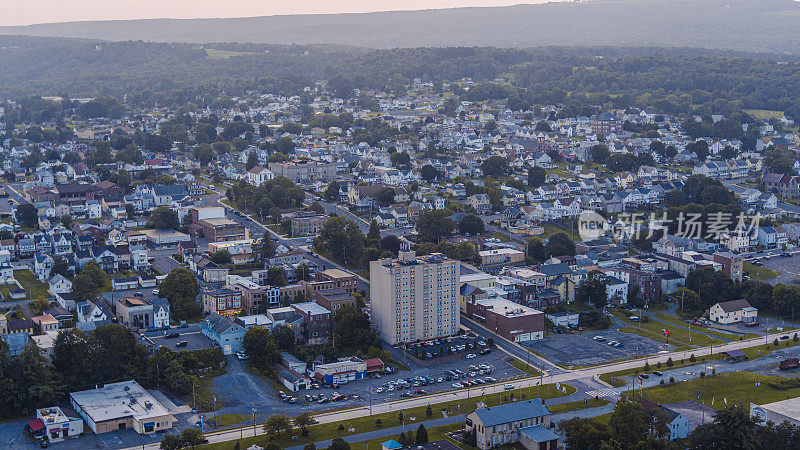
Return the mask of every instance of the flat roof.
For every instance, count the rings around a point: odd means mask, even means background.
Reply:
[[[355,277],[356,275],[337,268],[332,268],[321,271],[322,274],[335,278],[351,277]]]
[[[127,417],[132,417],[138,420],[149,418],[169,415],[169,411],[134,380],[108,384],[100,388],[70,393],[70,397],[79,408],[96,423]]]
[[[302,303],[297,303],[292,305],[293,307],[306,313],[310,315],[314,315],[329,314],[330,312],[329,310],[314,302],[304,302]]]
[[[759,408],[776,413],[792,418],[794,420],[800,420],[800,397],[797,397],[772,403],[766,404],[758,405]]]
[[[523,305],[511,301],[500,297],[496,297],[490,299],[478,300],[477,303],[485,307],[495,313],[509,318],[514,317],[525,316],[539,314],[543,314],[542,311]]]
[[[225,218],[210,218],[206,219],[202,219],[197,222],[206,223],[213,226],[234,225],[238,225],[238,223],[232,220]]]

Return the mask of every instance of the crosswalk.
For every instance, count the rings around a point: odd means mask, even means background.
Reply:
[[[617,392],[609,388],[602,388],[604,389],[586,391],[586,394],[592,397],[612,397],[618,395]]]

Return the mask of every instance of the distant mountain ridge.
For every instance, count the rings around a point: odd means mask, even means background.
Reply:
[[[586,3],[552,3],[503,7],[469,8],[348,14],[275,16],[227,19],[162,19],[55,23],[13,27],[0,27],[0,34],[99,39],[115,41],[140,40],[159,42],[241,42],[287,44],[336,44],[375,48],[442,46],[536,47],[558,45],[693,47],[779,53],[800,53],[800,2],[785,0],[599,0]]]

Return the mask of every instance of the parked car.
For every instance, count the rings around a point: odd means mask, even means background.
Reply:
[[[491,353],[491,349],[487,348],[483,349],[478,353],[481,355],[485,355]]]
[[[653,371],[652,373],[657,376],[663,376],[663,373],[660,371]]]
[[[178,347],[186,347],[188,344],[188,342],[184,340],[184,341],[177,342],[175,346]]]
[[[605,341],[606,338],[602,336],[598,335],[599,336],[594,336],[592,339],[598,342],[602,342]]]
[[[745,326],[748,327],[755,327],[760,326],[760,322],[756,321],[752,322],[749,322],[745,323]]]
[[[515,386],[512,384],[505,384],[504,386],[504,390],[511,390],[515,389]]]
[[[472,359],[476,357],[476,355],[471,353],[466,355],[466,359]]]

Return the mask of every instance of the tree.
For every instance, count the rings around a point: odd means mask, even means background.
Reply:
[[[256,244],[255,251],[255,256],[257,261],[261,263],[265,262],[269,258],[275,255],[277,247],[275,243],[272,239],[269,230],[266,230],[263,235],[261,240]]]
[[[349,443],[347,443],[344,439],[340,438],[337,437],[332,440],[330,445],[327,450],[351,450]]]
[[[291,429],[291,425],[289,419],[285,415],[281,414],[276,414],[269,417],[266,421],[263,426],[264,431],[271,435],[278,435],[282,432]]]
[[[316,450],[317,448],[315,444],[313,443],[307,443],[303,448],[303,450]]]
[[[511,169],[508,160],[503,157],[495,155],[490,157],[482,162],[481,168],[485,176],[497,178],[511,173]]]
[[[654,140],[650,142],[649,149],[650,151],[659,155],[663,157],[666,156],[666,146],[662,141],[658,140]]]
[[[420,423],[420,424],[416,432],[416,439],[415,441],[417,445],[420,445],[428,442],[429,438],[428,439],[428,434],[424,424]]]
[[[375,199],[379,204],[383,206],[387,206],[393,203],[395,196],[395,192],[393,188],[384,186],[377,191],[375,195]]]
[[[585,279],[581,280],[576,293],[576,300],[582,301],[588,304],[592,304],[599,309],[603,308],[607,302],[607,288],[608,282],[607,277],[604,273],[597,271],[592,271]]]
[[[544,248],[545,249],[545,253],[548,258],[554,256],[570,256],[575,255],[575,243],[564,233],[559,232],[551,236]]]
[[[366,236],[366,241],[365,245],[370,246],[375,246],[379,245],[379,242],[381,238],[379,226],[374,218],[370,224],[368,232]]]
[[[220,249],[213,254],[211,259],[214,263],[219,264],[227,264],[231,262],[232,255],[228,250],[224,249]]]
[[[55,404],[60,396],[62,386],[50,360],[44,356],[38,346],[32,342],[25,345],[24,349],[13,361],[11,377],[16,385],[16,391],[3,394],[15,397],[16,412],[28,412],[44,404]]]
[[[37,226],[38,222],[38,211],[32,204],[28,203],[23,203],[18,206],[15,213],[16,220],[23,225],[33,228]]]
[[[180,226],[178,215],[176,211],[166,206],[160,206],[153,211],[148,221],[147,226],[152,228],[177,230]]]
[[[295,334],[293,330],[287,326],[283,325],[278,325],[273,328],[272,333],[272,338],[276,346],[279,350],[290,351],[294,348],[295,342]]]
[[[268,372],[272,370],[272,366],[279,358],[276,346],[270,331],[265,328],[259,327],[254,327],[247,330],[242,340],[242,346],[245,352],[249,357],[250,364],[263,372]]]
[[[538,121],[535,127],[535,131],[551,132],[553,131],[550,125],[547,121]]]
[[[188,446],[193,449],[197,446],[205,443],[205,439],[201,430],[197,428],[190,428],[183,431],[180,436],[183,442],[184,446]]]
[[[428,210],[420,212],[418,217],[416,229],[422,242],[437,242],[443,237],[450,235],[455,228],[455,222],[448,216],[452,213],[448,210]]]
[[[297,280],[310,281],[310,269],[306,263],[302,261],[294,270],[295,277]]]
[[[401,243],[400,239],[396,236],[391,234],[381,238],[380,244],[380,249],[392,252],[393,254],[397,255],[401,247]]]
[[[420,167],[420,174],[423,179],[430,183],[435,179],[437,175],[437,170],[431,165],[427,164]]]
[[[330,252],[332,257],[339,262],[358,261],[364,250],[365,237],[359,226],[352,220],[340,216],[336,216],[328,219],[320,232],[319,239],[317,247],[322,251],[326,250]]]
[[[185,320],[193,317],[197,317],[200,313],[200,307],[196,300],[199,290],[197,279],[193,273],[187,269],[180,267],[172,270],[159,285],[159,294],[164,297],[169,301],[172,316],[178,319]]]
[[[686,145],[686,151],[692,152],[696,154],[701,162],[705,161],[709,153],[709,148],[708,143],[704,140],[697,140],[699,141],[692,142]]]
[[[65,277],[69,277],[72,275],[69,269],[69,263],[63,258],[59,257],[55,259],[55,262],[51,271],[51,276],[54,276],[55,274],[59,274]]]
[[[267,271],[266,281],[267,285],[271,286],[280,287],[284,286],[288,284],[282,268],[278,266],[271,266]]]
[[[209,163],[214,160],[214,155],[212,147],[209,144],[205,143],[197,146],[194,151],[194,155],[198,160],[200,162],[201,166],[205,166]]]
[[[99,292],[101,288],[105,286],[108,281],[108,276],[99,266],[96,261],[90,260],[84,266],[80,273],[73,279],[72,292],[76,299],[87,300],[91,300]]]
[[[370,346],[375,345],[377,338],[375,332],[370,326],[370,321],[368,316],[361,309],[350,306],[344,306],[338,310],[334,319],[334,331],[337,345],[343,349],[349,349],[355,351],[362,351],[366,353]]]
[[[590,149],[590,154],[592,161],[599,163],[605,163],[610,155],[610,151],[609,151],[607,146],[603,144],[595,144]]]
[[[729,145],[726,145],[719,153],[720,157],[724,159],[729,160],[735,159],[738,154],[738,151],[733,147]]]
[[[609,420],[609,427],[613,436],[622,446],[622,448],[632,448],[637,444],[644,439],[648,426],[644,419],[642,408],[640,404],[632,401],[620,400],[616,404]]]
[[[316,422],[314,420],[308,412],[303,412],[294,418],[292,422],[294,426],[300,428],[304,428],[312,425]]]
[[[741,406],[732,406],[721,410],[715,415],[713,423],[701,425],[689,435],[690,448],[697,449],[753,449],[760,448],[757,433],[757,424],[754,418]]]
[[[162,440],[159,447],[162,450],[180,450],[184,447],[184,443],[180,435],[171,435],[167,434]]]
[[[565,434],[565,447],[570,450],[599,449],[603,443],[611,438],[611,433],[608,426],[594,419],[575,417],[575,418],[563,420],[558,423],[558,429]]]
[[[337,181],[331,181],[328,185],[323,195],[324,195],[325,199],[329,201],[336,201],[339,199],[340,185]]]
[[[476,215],[471,213],[468,213],[462,217],[458,224],[459,230],[462,234],[478,235],[484,232],[485,225],[482,219]]]
[[[533,188],[537,188],[541,186],[544,182],[546,178],[546,171],[544,168],[536,166],[529,169],[527,177],[527,183],[529,187]]]
[[[249,170],[254,167],[258,165],[259,163],[258,157],[254,151],[250,151],[252,152],[249,152],[248,157],[246,163],[246,169]]]

